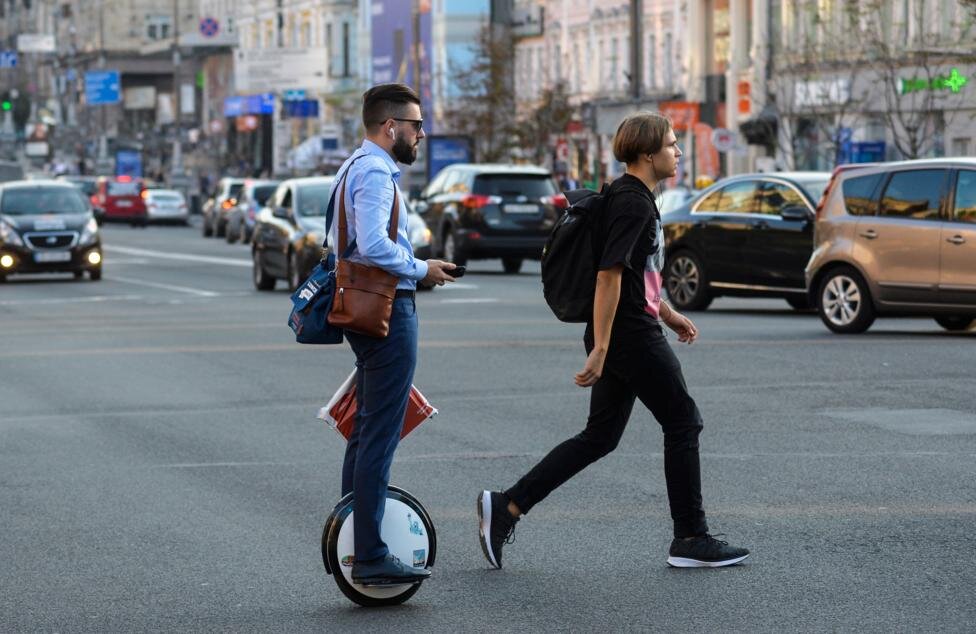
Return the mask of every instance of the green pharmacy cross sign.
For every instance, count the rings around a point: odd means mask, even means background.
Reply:
[[[924,78],[901,78],[899,81],[899,90],[900,94],[904,95],[916,92],[929,91],[949,91],[957,95],[969,81],[967,77],[961,74],[957,68],[952,68],[948,76],[938,76],[930,79]]]

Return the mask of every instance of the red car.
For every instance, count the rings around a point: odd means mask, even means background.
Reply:
[[[104,218],[108,221],[127,221],[134,225],[146,225],[148,220],[146,204],[147,191],[145,182],[141,179],[123,175],[115,177],[99,177],[96,194],[97,206],[104,210]]]

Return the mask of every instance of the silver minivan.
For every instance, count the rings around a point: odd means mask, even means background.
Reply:
[[[947,331],[966,331],[976,326],[976,158],[914,160],[882,164],[842,166],[835,171],[817,211],[813,252],[805,270],[808,292],[827,328],[838,333],[858,333],[866,331],[878,316],[897,315],[931,316]]]

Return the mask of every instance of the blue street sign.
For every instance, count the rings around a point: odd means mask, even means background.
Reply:
[[[307,118],[314,118],[319,116],[318,100],[313,99],[305,99],[294,101],[284,101],[282,117]]]
[[[17,66],[18,60],[17,52],[13,50],[4,50],[0,52],[0,68],[13,68]]]
[[[284,91],[282,97],[284,101],[298,101],[306,99],[306,91],[303,89],[290,89]]]
[[[116,154],[116,175],[126,175],[132,177],[141,177],[143,174],[141,153],[134,150],[118,150]]]
[[[85,73],[85,86],[86,102],[90,105],[117,104],[121,101],[120,78],[119,71],[115,70],[107,71],[90,71]]]

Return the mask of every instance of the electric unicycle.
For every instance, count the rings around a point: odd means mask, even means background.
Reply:
[[[402,604],[418,591],[422,582],[383,586],[365,586],[352,582],[352,568],[354,557],[353,499],[351,493],[343,497],[326,520],[322,537],[322,556],[326,572],[332,576],[342,593],[353,602],[366,607]],[[382,538],[388,546],[391,553],[405,563],[415,567],[432,568],[436,552],[436,536],[433,524],[427,512],[418,500],[408,492],[395,486],[389,486],[381,531]]]

